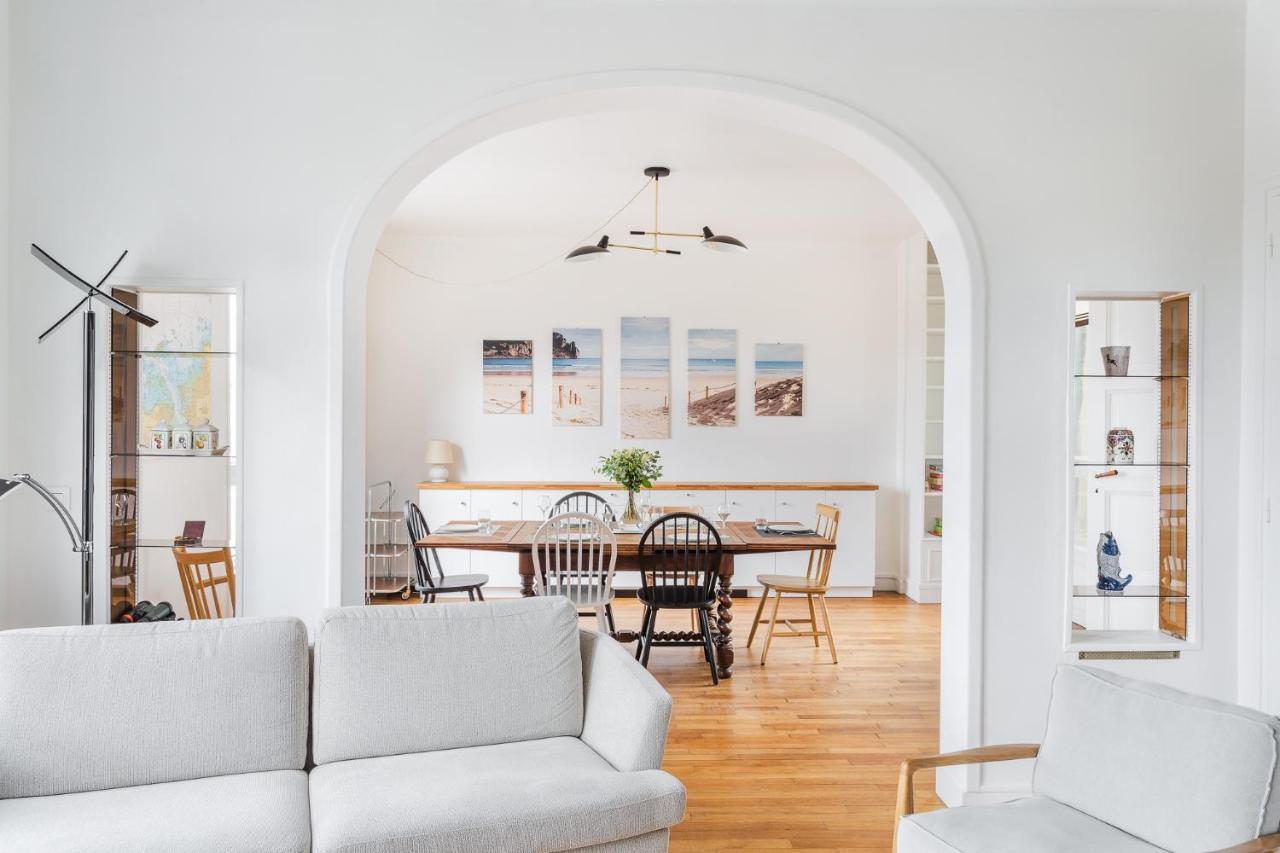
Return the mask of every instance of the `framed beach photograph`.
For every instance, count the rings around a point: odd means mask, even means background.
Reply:
[[[690,329],[688,333],[688,403],[687,421],[689,425],[706,426],[732,426],[736,424],[737,360],[737,330],[709,329]]]
[[[800,416],[803,412],[804,384],[804,367],[803,344],[757,343],[755,356],[754,407],[756,416]]]
[[[528,414],[532,412],[533,369],[533,342],[529,340],[485,339],[483,343],[483,393],[485,414]]]
[[[599,426],[602,422],[602,329],[557,328],[552,330],[552,423],[559,425]]]
[[[621,386],[620,390],[621,434],[623,438],[670,438],[670,322],[668,318],[625,318],[621,319],[620,353],[621,359]]]

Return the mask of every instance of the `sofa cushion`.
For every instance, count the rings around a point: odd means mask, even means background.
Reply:
[[[1054,680],[1047,730],[1034,771],[1034,790],[1174,853],[1188,853],[1225,848],[1275,830],[1280,820],[1278,766],[1280,751],[1280,718],[1090,668],[1063,665]]]
[[[291,617],[33,629],[0,632],[0,798],[41,796],[267,770],[302,769],[305,762],[308,701],[308,654],[304,623]]]
[[[356,607],[325,611],[316,632],[312,740],[315,763],[428,751],[581,734],[583,721],[583,684],[576,611],[564,598],[550,597],[447,606]],[[397,725],[408,714],[415,723]]]
[[[1084,850],[1099,853],[1161,853],[1158,848],[1091,817],[1047,798],[1035,797],[998,805],[958,807],[915,814],[902,819],[897,830],[897,853],[1079,853]]]
[[[660,770],[620,773],[577,738],[559,738],[348,761],[316,767],[310,777],[313,849],[317,853],[433,853],[437,851],[558,851],[611,842],[660,830],[682,819],[686,791],[675,778]]]
[[[301,769],[208,778],[52,796],[0,800],[0,850],[33,853],[174,853],[306,853],[309,849],[309,823],[307,777]]]

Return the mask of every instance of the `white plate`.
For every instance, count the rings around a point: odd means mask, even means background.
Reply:
[[[472,533],[479,532],[481,528],[480,523],[453,523],[444,526],[435,531],[438,534],[467,533]]]

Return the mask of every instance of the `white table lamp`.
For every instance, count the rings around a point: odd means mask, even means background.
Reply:
[[[432,466],[428,473],[429,481],[434,482],[447,482],[449,477],[449,470],[447,466],[453,464],[455,460],[451,443],[444,440],[429,440],[426,448],[425,462]]]

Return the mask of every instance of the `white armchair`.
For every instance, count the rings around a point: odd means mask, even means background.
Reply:
[[[1047,730],[1042,745],[989,746],[947,754],[908,759],[901,767],[895,849],[899,853],[1059,853],[1082,850],[1091,853],[1207,853],[1261,853],[1280,848],[1280,718],[1090,668],[1063,665],[1054,679]],[[958,807],[914,815],[912,778],[922,768],[1034,758],[1033,796],[999,805]]]

